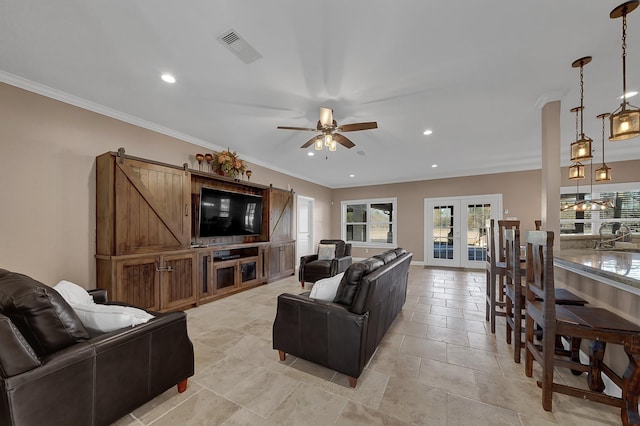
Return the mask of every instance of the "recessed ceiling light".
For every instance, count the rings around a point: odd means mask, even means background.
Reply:
[[[428,129],[424,131],[423,134],[426,135],[430,135],[434,132],[432,130]]]
[[[639,93],[636,91],[630,91],[626,93],[626,98],[629,98],[637,95]],[[623,99],[624,96],[620,95],[622,96],[619,96],[619,99]]]
[[[162,80],[168,83],[175,83],[176,81],[175,77],[170,74],[165,74],[167,73],[161,75]]]
[[[432,164],[431,166],[432,168],[436,168],[439,166],[436,164]]]
[[[314,152],[310,151],[306,154],[311,157],[315,155]]]
[[[349,176],[350,178],[354,178],[355,176],[355,174],[350,174]]]

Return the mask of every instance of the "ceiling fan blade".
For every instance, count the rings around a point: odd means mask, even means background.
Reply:
[[[321,107],[320,110],[320,123],[321,123],[323,127],[328,127],[332,126],[333,122],[333,114],[332,116],[333,111],[332,109]]]
[[[345,132],[357,131],[362,130],[374,129],[378,128],[377,123],[378,122],[364,122],[362,123],[355,123],[343,125],[339,127],[335,130]]]
[[[312,138],[311,139],[301,146],[302,149],[307,148],[315,143],[315,142],[318,137],[319,136],[316,136]]]
[[[355,146],[355,144],[350,140],[344,136],[338,133],[333,133],[333,138],[336,142],[349,149]]]
[[[288,126],[279,126],[276,128],[281,129],[293,130],[312,131],[317,131],[317,129],[313,128],[294,127]]]

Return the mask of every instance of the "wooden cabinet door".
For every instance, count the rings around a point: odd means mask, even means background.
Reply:
[[[268,278],[272,280],[276,278],[282,277],[293,274],[295,271],[295,242],[286,242],[288,243],[274,244],[270,245],[267,250],[268,274]]]
[[[144,309],[158,311],[160,310],[160,296],[159,282],[160,272],[158,271],[159,261],[159,257],[153,255],[152,257],[121,260],[116,261],[116,294],[109,297],[114,300],[121,301]]]
[[[281,190],[272,187],[269,191],[269,241],[288,241],[293,239],[293,192]]]
[[[161,306],[162,310],[168,310],[183,307],[190,304],[195,304],[197,299],[196,284],[196,263],[194,259],[194,254],[180,254],[182,255],[162,256],[162,263],[159,269],[162,271],[161,282],[162,291],[161,300]]]
[[[282,273],[286,275],[292,275],[295,271],[295,243],[291,242],[283,245],[281,249],[281,265]]]
[[[238,286],[243,287],[250,286],[257,283],[261,276],[260,269],[261,271],[261,266],[259,261],[259,257],[248,257],[238,261]]]
[[[282,275],[282,267],[280,257],[280,245],[270,245],[267,249],[268,274],[268,278],[271,279],[278,276]]]
[[[200,253],[198,255],[197,270],[198,268],[197,277],[197,282],[198,302],[205,301],[215,295],[215,287],[213,271],[213,254],[210,250],[206,252]]]
[[[214,261],[213,266],[214,290],[215,294],[224,294],[235,290],[239,281],[238,274],[239,272],[237,260],[229,260],[227,261]]]
[[[127,158],[122,162],[118,159],[113,159],[115,166],[114,178],[115,182],[115,255],[141,253],[157,250],[187,248],[190,243],[190,174],[183,169],[170,167]]]

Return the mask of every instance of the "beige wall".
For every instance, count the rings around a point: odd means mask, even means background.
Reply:
[[[612,168],[612,181],[608,182],[603,182],[603,184],[609,184],[633,182],[640,182],[640,160],[627,160],[629,161],[607,162],[607,165]],[[590,166],[586,164],[585,173],[586,178],[579,181],[580,192],[588,192],[590,187]],[[568,167],[563,167],[561,171],[561,186],[566,187],[576,187],[576,181],[573,181],[568,178]],[[601,161],[593,161],[593,174],[601,165]],[[593,182],[593,187],[596,188],[599,183]]]
[[[95,156],[124,147],[127,154],[180,166],[204,148],[11,86],[0,83],[0,182],[0,267],[29,275],[49,285],[55,285],[60,279],[66,279],[90,288],[95,287]],[[285,188],[291,187],[296,193],[316,198],[316,228],[328,229],[330,225],[330,189],[251,164],[253,174],[251,180],[262,184]]]
[[[28,274],[48,284],[54,284],[64,278],[91,288],[95,286],[95,156],[125,147],[127,154],[177,165],[192,161],[192,168],[198,168],[192,155],[205,150],[198,146],[8,85],[0,83],[0,146],[2,150],[0,157],[0,267]],[[386,197],[398,197],[398,244],[413,252],[415,261],[424,261],[424,198],[503,193],[503,208],[522,221],[523,229],[531,229],[541,210],[541,170],[350,188],[334,190],[251,164],[253,172],[252,181],[282,188],[292,188],[296,194],[315,198],[314,240],[340,237],[340,204],[341,200]],[[639,160],[611,164],[616,182],[638,181]],[[372,254],[356,249],[354,257],[367,257]]]
[[[342,189],[335,189],[332,196],[334,204],[332,212],[332,237],[340,237],[340,203],[345,200],[385,197],[397,197],[398,245],[414,253],[414,261],[420,262],[424,261],[424,199],[428,198],[498,194],[503,194],[503,209],[509,209],[508,216],[520,218],[523,230],[530,230],[534,228],[534,221],[539,218],[541,207],[541,179],[540,170],[443,179]],[[365,253],[362,248],[354,248],[353,257],[368,257],[374,252]]]

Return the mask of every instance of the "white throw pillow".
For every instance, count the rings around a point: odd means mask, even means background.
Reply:
[[[331,277],[319,280],[314,283],[309,297],[315,299],[319,300],[332,302],[335,298],[338,287],[342,279],[344,272]]]
[[[103,332],[107,332],[148,322],[154,316],[141,309],[127,306],[97,304],[94,303],[90,304],[81,304],[71,305],[77,315],[85,327]]]
[[[102,332],[107,332],[148,322],[154,316],[141,309],[127,306],[96,304],[91,296],[85,289],[78,285],[62,279],[54,288],[70,305],[85,327]]]
[[[335,258],[335,253],[336,245],[334,244],[319,244],[318,249],[318,260],[331,260]]]
[[[87,292],[87,290],[80,286],[71,282],[63,280],[57,284],[53,287],[65,300],[65,301],[71,305],[76,304],[89,304],[94,303],[92,296]]]

